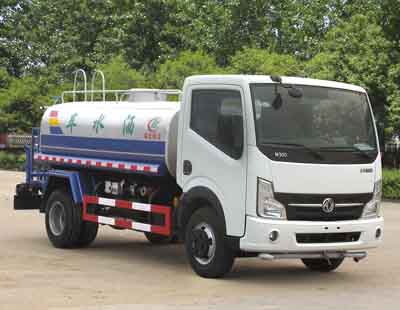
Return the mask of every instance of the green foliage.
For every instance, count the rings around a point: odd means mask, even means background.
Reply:
[[[306,76],[318,79],[335,80],[336,74],[336,66],[337,56],[329,52],[321,52],[315,56],[310,60],[306,63],[305,68]]]
[[[280,54],[298,55],[302,59],[309,59],[318,52],[327,32],[342,20],[347,20],[355,13],[365,13],[377,11],[381,3],[377,0],[355,0],[349,1],[327,0],[275,0],[257,1],[235,0],[217,1],[193,0],[191,1],[177,1],[176,11],[172,12],[174,23],[170,22],[171,30],[179,34],[178,38],[182,48],[187,49],[200,49],[216,56],[218,64],[225,66],[229,58],[245,47],[252,47],[270,50]]]
[[[388,97],[388,102],[389,102],[387,110],[387,115],[390,127],[394,129],[392,130],[400,133],[400,63],[392,65],[389,70],[388,85],[387,89]]]
[[[159,69],[156,73],[154,82],[157,87],[164,88],[181,88],[183,85],[184,78],[191,75],[200,74],[214,74],[221,73],[221,69],[217,66],[214,58],[200,51],[194,52],[187,51],[182,53],[175,59],[171,59],[160,65]]]
[[[384,169],[383,172],[383,197],[386,199],[400,199],[400,170],[394,170]]]
[[[235,0],[137,0],[77,1],[51,0],[2,0],[0,6],[0,130],[9,129],[21,122],[21,132],[30,124],[37,124],[37,106],[53,102],[62,90],[71,89],[71,73],[79,67],[89,71],[99,68],[106,72],[107,88],[157,87],[181,87],[183,79],[189,74],[230,72],[235,73],[300,75],[354,83],[367,87],[375,110],[380,121],[387,120],[391,133],[400,132],[400,41],[399,22],[400,0],[275,0],[257,1]],[[27,109],[28,113],[19,117],[17,112],[11,111],[15,106],[18,112]],[[99,79],[95,87],[100,87]]]
[[[382,26],[385,32],[385,36],[390,40],[397,43],[397,46],[399,46],[400,40],[400,31],[399,33],[400,25],[400,4],[399,0],[380,0],[380,10],[378,10],[379,17]]]
[[[20,152],[16,152],[0,151],[0,169],[14,170],[18,170],[20,171],[24,169],[25,165],[25,154]]]
[[[241,51],[231,58],[229,70],[230,72],[238,74],[254,74],[277,75],[285,75],[290,76],[302,74],[302,70],[301,63],[292,56],[273,53],[271,53],[265,50],[250,48]]]
[[[6,70],[2,68],[0,68],[0,90],[6,88],[8,88],[11,78],[8,74]]]
[[[338,26],[327,33],[326,38],[322,46],[322,52],[309,61],[306,65],[306,72],[308,76],[345,82],[363,86],[368,90],[375,112],[379,115],[385,114],[385,106],[390,106],[392,102],[388,102],[391,98],[387,96],[388,87],[390,83],[389,76],[389,69],[391,65],[390,52],[393,47],[391,43],[385,37],[381,27],[372,21],[369,17],[362,15],[355,15],[347,22],[342,22]]]
[[[106,78],[106,89],[125,89],[142,87],[146,86],[146,79],[144,75],[138,71],[131,68],[122,56],[117,56],[113,58],[112,57],[111,61],[105,64],[99,65],[99,69],[102,70]],[[99,88],[101,85],[101,80],[100,76],[97,76],[97,84]]]
[[[116,10],[119,6],[116,1],[96,1],[32,0],[20,0],[18,1],[8,1],[11,3],[2,7],[3,27],[0,36],[5,38],[4,48],[7,55],[7,70],[20,77],[27,70],[33,71],[44,66],[56,66],[59,72],[71,72],[77,68],[91,69],[98,63],[102,62],[121,48],[120,12]]]
[[[181,34],[180,39],[184,49],[200,49],[215,56],[220,65],[226,65],[229,58],[245,46],[256,46],[262,48],[266,48],[275,45],[275,41],[269,14],[271,3],[272,1],[241,1],[237,0],[217,1],[208,1],[196,0],[194,1],[178,1],[176,16],[177,25],[181,25],[176,31]]]
[[[31,128],[38,125],[43,111],[43,107],[51,103],[50,97],[46,96],[49,90],[49,85],[43,80],[38,80],[29,76],[25,77],[20,79],[13,79],[7,89],[0,90],[0,132],[7,132],[11,131],[20,132],[29,132]]]
[[[119,16],[120,25],[119,29],[121,37],[120,43],[129,64],[133,67],[137,69],[153,70],[161,63],[185,49],[182,44],[181,38],[183,27],[176,18],[177,12],[177,6],[182,0],[139,0],[135,1],[113,1]]]
[[[378,90],[383,88],[387,79],[387,67],[390,62],[388,55],[391,47],[390,42],[385,39],[380,27],[372,22],[365,16],[355,14],[349,22],[343,23],[328,33],[322,48],[322,53],[316,56],[316,59],[312,60],[308,63],[307,70],[318,77],[322,69],[322,76],[330,76],[338,80],[353,83]]]

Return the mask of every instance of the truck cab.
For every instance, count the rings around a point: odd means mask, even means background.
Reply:
[[[382,174],[379,146],[372,110],[366,91],[360,87],[341,83],[301,78],[258,76],[196,76],[186,79],[182,96],[183,103],[179,123],[177,181],[183,192],[184,201],[193,199],[197,196],[211,196],[218,206],[218,212],[224,219],[226,234],[239,251],[247,255],[251,253],[265,259],[290,258],[301,258],[309,268],[330,270],[338,267],[344,257],[352,257],[358,260],[366,256],[365,249],[376,247],[381,242],[383,233],[383,220],[380,208]]]

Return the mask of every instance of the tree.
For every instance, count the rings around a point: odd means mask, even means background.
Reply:
[[[174,57],[181,51],[185,49],[181,41],[181,35],[184,25],[179,24],[179,22],[176,18],[177,8],[177,3],[182,2],[181,0],[140,0],[136,1],[120,1],[125,4],[119,6],[118,14],[121,14],[121,42],[126,60],[134,69],[143,69],[147,71],[154,71],[158,65],[162,63],[169,58]]]
[[[115,56],[109,62],[105,64],[99,65],[99,69],[102,70],[105,76],[106,86],[107,89],[124,89],[144,87],[146,86],[146,77],[142,73],[131,68],[122,56]],[[100,82],[100,76],[98,79],[97,87],[99,90]]]
[[[155,77],[154,85],[161,88],[180,88],[183,86],[183,82],[186,77],[197,74],[214,74],[221,73],[221,69],[216,64],[215,59],[201,51],[193,52],[187,51],[182,53],[175,59],[168,60],[160,66],[158,71],[156,72]]]
[[[39,125],[40,118],[43,112],[43,108],[51,103],[51,98],[45,95],[49,92],[49,86],[44,79],[38,80],[32,77],[28,76],[20,79],[13,78],[8,89],[0,90],[0,132],[18,131],[19,132],[30,132],[31,128]]]
[[[380,0],[380,5],[381,9],[379,18],[380,24],[385,32],[386,38],[396,43],[398,48],[400,45],[400,31],[399,33],[400,25],[400,18],[399,20],[400,12],[400,0]]]
[[[388,97],[387,89],[389,77],[389,68],[391,64],[389,54],[392,47],[391,43],[385,38],[381,27],[370,20],[367,16],[359,15],[355,15],[347,22],[343,22],[328,33],[322,47],[322,52],[306,64],[306,75],[317,78],[327,78],[333,80],[356,84],[367,88],[375,110],[379,117],[383,118],[385,111],[385,106],[390,106],[391,102],[388,101]]]
[[[270,7],[271,1],[255,1],[233,0],[222,1],[216,0],[196,0],[192,1],[178,1],[177,12],[175,18],[179,27],[175,31],[181,32],[181,38],[182,46],[186,49],[199,49],[216,57],[218,64],[223,66],[227,64],[229,58],[239,50],[246,46],[253,46],[261,48],[272,48],[275,43],[274,35],[271,31],[271,25],[268,13]]]
[[[2,22],[0,34],[0,49],[8,60],[6,64],[9,72],[16,76],[21,76],[27,72],[33,72],[45,66],[56,66],[60,73],[69,73],[78,68],[90,69],[99,63],[105,62],[109,56],[117,52],[122,47],[120,28],[121,18],[116,9],[120,6],[114,1],[100,1],[90,0],[86,1],[40,0],[18,0],[3,8]]]
[[[388,92],[389,96],[388,97],[388,101],[390,104],[387,110],[388,120],[390,125],[388,134],[390,134],[395,132],[400,135],[400,63],[390,66],[389,75]]]
[[[2,95],[9,87],[20,87],[28,94],[33,94],[23,84],[28,83],[50,102],[62,89],[71,88],[72,72],[80,67],[91,73],[98,66],[106,72],[107,88],[126,88],[146,86],[181,87],[183,78],[191,74],[220,72],[301,75],[305,72],[308,76],[354,83],[368,87],[375,110],[390,121],[391,128],[397,128],[400,84],[400,38],[399,25],[400,0],[267,0],[263,1],[231,0],[109,0],[105,1],[91,0],[1,0],[0,5],[0,88]],[[8,99],[3,96],[0,105],[3,110],[9,105],[13,96],[10,92]],[[13,77],[21,79],[22,83],[17,84]],[[36,79],[36,84],[27,78]]]
[[[8,74],[8,73],[5,69],[1,68],[0,69],[0,92],[2,88],[3,89],[8,88],[11,78]]]
[[[230,72],[238,74],[255,74],[278,75],[302,75],[302,68],[301,63],[292,56],[288,55],[280,55],[275,53],[271,53],[265,50],[250,48],[238,52],[236,55],[231,58],[229,70]]]
[[[321,52],[308,61],[305,66],[305,70],[306,76],[318,79],[327,80],[332,80],[332,81],[336,79],[337,68],[336,67],[336,63],[338,56],[329,52]]]

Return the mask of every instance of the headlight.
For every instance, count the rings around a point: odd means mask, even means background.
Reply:
[[[363,212],[362,218],[366,219],[379,217],[380,215],[381,208],[380,203],[381,205],[382,189],[382,180],[380,180],[374,183],[374,190],[372,199],[365,206]]]
[[[258,178],[258,186],[257,211],[259,216],[265,218],[281,220],[286,219],[286,212],[285,208],[281,203],[274,199],[274,193],[272,183],[265,180]]]

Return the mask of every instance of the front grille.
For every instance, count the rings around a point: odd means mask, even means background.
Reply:
[[[286,211],[288,220],[307,221],[334,221],[355,220],[360,218],[363,210],[363,206],[338,207],[331,213],[327,213],[323,212],[321,207],[304,207],[286,206]]]
[[[353,232],[349,233],[329,233],[323,234],[325,233],[311,234],[296,234],[296,237],[297,243],[305,244],[318,243],[328,243],[351,242],[355,242],[359,240],[361,233],[359,232]]]
[[[372,199],[372,193],[360,194],[297,194],[275,193],[275,198],[286,207],[287,220],[308,221],[334,221],[355,220],[360,218],[365,204]],[[360,205],[355,205],[336,207],[332,213],[325,213],[319,205],[327,198],[333,198],[336,204],[358,204]],[[303,204],[318,205],[316,206],[298,206]]]

